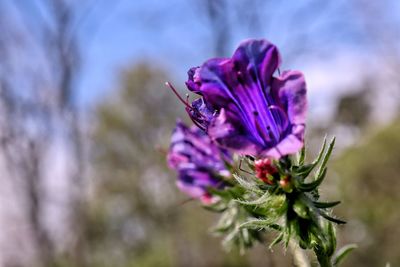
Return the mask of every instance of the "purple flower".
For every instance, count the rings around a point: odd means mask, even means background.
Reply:
[[[178,177],[177,186],[184,192],[194,198],[199,198],[206,204],[210,203],[213,199],[206,189],[210,187],[219,188],[225,187],[222,177],[229,177],[231,173],[226,169],[225,162],[231,162],[230,155],[225,151],[218,148],[204,132],[195,126],[189,128],[183,123],[178,121],[175,129],[172,135],[171,142],[167,158],[169,166],[178,172]]]
[[[202,96],[202,98],[193,101],[187,110],[193,121],[221,146],[242,155],[250,155],[258,157],[268,157],[279,158],[284,155],[293,154],[300,150],[303,145],[307,105],[305,80],[301,72],[295,71],[286,71],[276,77],[273,75],[280,65],[280,57],[277,47],[265,40],[247,40],[240,45],[231,58],[217,58],[208,60],[200,67],[189,69],[189,78],[186,84],[189,90]]]

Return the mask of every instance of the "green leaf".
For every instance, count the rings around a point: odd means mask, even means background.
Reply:
[[[314,169],[323,159],[323,163],[326,158],[326,155],[329,154],[330,156],[331,151],[329,153],[329,148],[327,154],[326,153],[324,158],[324,154],[326,146],[326,138],[325,136],[323,143],[323,144],[317,157],[311,164],[305,164],[305,166],[303,161],[301,165],[300,163],[298,167],[295,171],[294,169],[294,175],[299,177],[303,179],[304,180]],[[321,167],[319,170],[320,173],[321,169]],[[330,145],[331,147],[332,143],[332,141]],[[317,176],[318,176],[321,174],[319,173]],[[325,164],[322,165],[326,165],[326,162]]]
[[[259,198],[255,200],[251,201],[234,200],[237,202],[243,205],[256,206],[263,204],[270,198],[270,196],[269,192],[267,192]]]
[[[300,152],[298,161],[298,165],[301,166],[303,165],[305,161],[306,151],[305,145],[304,144]]]
[[[284,233],[283,240],[285,248],[287,248],[288,247],[292,232],[291,231],[291,227],[288,225],[289,226],[285,227],[283,233]]]
[[[223,238],[222,243],[223,247],[229,251],[232,247],[232,242],[236,239],[240,229],[234,228],[230,233]]]
[[[324,209],[329,208],[331,208],[341,203],[341,201],[335,201],[333,202],[312,202],[315,207],[318,208]]]
[[[327,230],[328,243],[329,241],[328,247],[326,253],[329,257],[331,257],[336,249],[336,244],[337,246],[336,239],[336,233],[332,223],[328,222],[326,226]]]
[[[294,174],[303,178],[303,179],[307,177],[310,174],[317,164],[307,164],[305,165],[300,166],[295,170]]]
[[[332,222],[339,224],[346,224],[346,222],[332,217],[328,215],[324,212],[320,210],[316,209],[321,216],[326,219]]]
[[[343,247],[338,251],[336,253],[333,258],[333,266],[338,266],[352,251],[358,247],[356,244],[350,244]]]
[[[324,169],[317,177],[317,179],[312,182],[308,183],[302,183],[298,181],[299,183],[295,186],[299,189],[304,192],[309,192],[314,190],[321,184],[325,177],[327,172],[327,170],[325,167]]]
[[[302,200],[296,199],[293,205],[293,209],[298,216],[304,219],[309,219],[309,211],[308,207],[301,201]]]
[[[326,165],[332,153],[335,143],[336,138],[334,137],[333,137],[329,145],[326,153],[323,159],[316,176],[317,177],[321,176],[323,171],[326,169]]]
[[[228,190],[220,190],[212,187],[208,187],[207,190],[210,194],[221,197],[223,199],[228,199],[232,196],[231,195]]]
[[[272,220],[252,219],[254,220],[251,220],[241,224],[239,227],[240,228],[257,229],[261,229],[272,228],[274,223],[274,221]]]
[[[260,195],[264,193],[261,189],[259,189],[257,185],[254,183],[248,181],[235,174],[233,174],[233,176],[240,185],[245,189],[252,192],[256,193]]]
[[[217,201],[219,202],[209,205],[203,205],[202,207],[207,210],[215,212],[220,212],[218,213],[225,211],[227,208],[226,203],[225,203],[222,201]]]
[[[326,135],[324,138],[323,144],[317,157],[312,163],[314,165],[320,164],[319,163],[321,160],[325,150],[326,146]]]
[[[272,249],[272,247],[279,243],[283,240],[284,234],[282,233],[280,233],[271,243],[269,246],[269,249]]]

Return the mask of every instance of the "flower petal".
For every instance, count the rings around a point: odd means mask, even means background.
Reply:
[[[259,146],[253,142],[252,138],[243,133],[238,125],[234,126],[230,123],[234,120],[228,120],[227,115],[224,108],[217,117],[213,120],[208,129],[208,133],[210,137],[217,142],[220,146],[228,148],[233,151],[239,154],[244,155],[258,154],[259,150],[258,151]]]
[[[239,125],[243,126],[243,133],[247,132],[246,137],[251,138],[253,143],[257,143],[261,146],[270,146],[276,143],[280,137],[280,130],[282,126],[273,113],[268,107],[274,104],[269,94],[270,87],[268,86],[273,73],[279,65],[280,61],[279,54],[275,46],[264,40],[253,40],[242,43],[236,51],[231,59],[211,59],[201,66],[198,76],[201,81],[201,85],[199,88],[200,94],[204,97],[205,101],[211,108],[219,111],[224,106],[229,117],[237,121]],[[236,124],[231,123],[231,126],[238,127]]]
[[[188,79],[186,83],[187,88],[191,91],[198,93],[200,92],[199,89],[201,81],[200,80],[198,76],[199,68],[200,67],[192,67],[188,72]]]
[[[225,166],[225,162],[232,162],[232,157],[226,150],[218,148],[209,137],[201,130],[194,126],[188,127],[179,120],[172,135],[170,147],[167,158],[169,166],[178,171],[178,179],[177,184],[180,189],[191,196],[203,200],[208,200],[205,196],[208,187],[222,188],[227,185],[222,181],[222,176],[231,175]]]
[[[304,77],[302,73],[298,71],[286,71],[281,74],[283,75],[273,79],[272,84],[272,92],[275,96],[279,98],[279,102],[283,105],[283,109],[287,111],[288,118],[291,124],[305,124],[306,120],[307,103],[306,92],[306,85]]]
[[[284,72],[281,76],[274,78],[273,75],[280,63],[280,57],[277,47],[265,40],[248,40],[241,44],[230,59],[217,58],[208,60],[199,68],[189,70],[189,77],[188,88],[202,96],[202,105],[198,105],[196,101],[192,103],[193,109],[190,114],[194,122],[206,131],[208,135],[220,145],[242,155],[260,156],[270,154],[277,158],[280,156],[297,152],[303,144],[307,104],[306,95],[306,87],[303,75],[299,72],[293,71]],[[207,113],[198,111],[200,106],[206,107]],[[201,116],[197,115],[203,113],[207,115]]]
[[[193,164],[199,167],[204,167],[217,170],[224,169],[224,164],[221,159],[219,151],[215,145],[211,143],[210,138],[202,131],[196,127],[188,128],[185,124],[180,121],[178,121],[171,139],[171,144],[167,158],[170,168],[179,169],[188,164],[188,163]]]
[[[304,133],[305,129],[304,125],[294,125],[293,128],[293,132],[288,135],[274,147],[265,151],[262,152],[262,156],[265,157],[270,157],[275,159],[279,159],[283,156],[297,153],[303,146],[304,144]]]
[[[268,90],[271,78],[273,74],[279,66],[281,62],[280,54],[276,46],[265,40],[254,40],[250,39],[241,43],[238,48],[233,55],[232,59],[235,63],[243,66],[248,73],[257,75],[255,78],[261,81],[264,89]]]

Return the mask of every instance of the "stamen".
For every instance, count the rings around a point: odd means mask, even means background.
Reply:
[[[187,108],[191,109],[193,108],[189,105],[188,101],[189,97],[187,94],[187,99],[186,101],[181,97],[177,91],[172,85],[170,82],[165,82],[165,85],[169,87],[178,98]]]
[[[281,73],[280,68],[277,68],[278,75],[281,76]]]

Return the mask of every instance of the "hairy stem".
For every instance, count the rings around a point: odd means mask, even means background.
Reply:
[[[307,256],[304,250],[300,248],[297,244],[292,241],[289,244],[289,248],[294,258],[294,264],[298,267],[311,267]]]
[[[320,265],[320,267],[333,267],[333,265],[330,257],[324,256],[326,255],[321,255],[317,254],[317,258]]]

